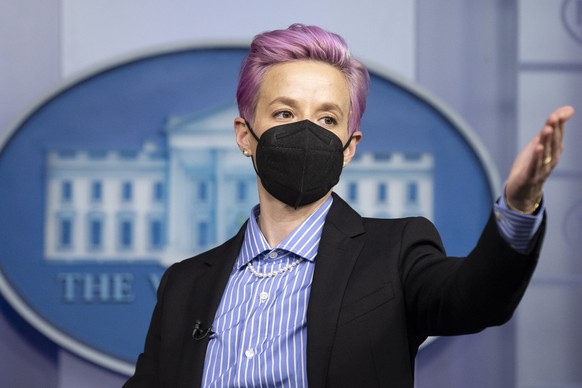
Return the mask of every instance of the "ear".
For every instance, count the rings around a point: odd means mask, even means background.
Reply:
[[[245,120],[241,117],[237,117],[234,121],[234,125],[236,140],[238,146],[243,153],[247,152],[246,157],[251,155],[251,135]]]
[[[350,143],[347,148],[343,151],[344,162],[343,163],[343,167],[346,167],[353,158],[355,154],[357,145],[360,141],[362,139],[362,135],[361,131],[355,131],[351,136],[352,138]]]

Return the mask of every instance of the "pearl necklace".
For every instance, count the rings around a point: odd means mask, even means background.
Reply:
[[[303,257],[301,257],[281,268],[277,270],[274,270],[268,273],[262,273],[257,271],[254,267],[250,261],[247,265],[247,266],[250,272],[255,276],[259,278],[269,278],[288,271],[292,269],[298,265],[299,263],[303,261]]]

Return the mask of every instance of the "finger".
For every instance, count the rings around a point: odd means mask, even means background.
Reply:
[[[546,126],[551,128],[552,135],[551,148],[552,146],[551,153],[552,158],[557,159],[561,153],[563,148],[564,123],[572,117],[574,113],[574,109],[570,106],[565,106],[555,110],[548,118],[546,122]]]
[[[546,151],[550,148],[546,147],[545,143],[539,142],[532,155],[532,169],[530,173],[530,180],[535,181],[543,180],[548,173],[549,172],[548,167],[549,163],[551,163],[551,158]]]
[[[575,111],[573,107],[571,106],[565,106],[563,107],[562,107],[557,110],[558,116],[558,118],[562,124],[568,121],[574,115]]]
[[[575,111],[572,106],[564,106],[555,110],[547,119],[546,124],[552,126],[558,121],[563,125],[565,123],[574,115]]]
[[[546,171],[550,167],[553,160],[555,145],[555,130],[552,126],[546,125],[542,130],[539,135],[539,144],[541,151],[535,156],[538,161],[538,172]]]
[[[550,131],[547,139],[546,146],[543,163],[545,167],[550,169],[552,168],[559,153],[560,144],[559,143],[560,139],[559,130],[559,121],[554,121],[552,127],[550,127]]]
[[[548,118],[546,125],[540,133],[540,141],[544,146],[544,153],[542,159],[542,164],[546,170],[551,170],[558,164],[563,148],[563,136],[564,126],[562,121],[560,118],[560,110],[558,110]]]
[[[554,167],[558,162],[563,149],[563,122],[559,121],[555,123],[553,133],[553,144],[552,157],[554,160]]]

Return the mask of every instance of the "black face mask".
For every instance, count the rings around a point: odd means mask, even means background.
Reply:
[[[249,130],[258,143],[256,151],[255,170],[260,179],[263,186],[272,196],[284,203],[295,208],[315,202],[325,196],[338,181],[343,167],[343,152],[348,146],[352,138],[343,146],[338,136],[326,129],[308,120],[305,120],[273,127],[264,132],[259,140],[247,121]]]

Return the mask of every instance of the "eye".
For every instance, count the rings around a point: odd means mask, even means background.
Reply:
[[[337,124],[337,120],[335,118],[328,116],[326,116],[321,119],[326,126],[334,126]]]
[[[293,116],[291,112],[289,111],[283,110],[285,111],[279,111],[274,113],[273,116],[274,118],[279,119],[291,119]]]

